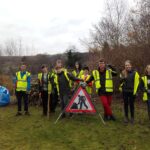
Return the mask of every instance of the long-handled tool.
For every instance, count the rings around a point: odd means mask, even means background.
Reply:
[[[50,93],[48,93],[48,99],[47,110],[47,114],[48,120],[50,117],[50,99],[51,101],[50,97]]]

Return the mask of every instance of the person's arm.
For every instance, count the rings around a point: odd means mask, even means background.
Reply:
[[[27,91],[30,91],[31,89],[31,78],[32,77],[28,76],[27,81]]]
[[[120,84],[124,83],[126,80],[126,78],[124,74],[123,73],[122,71],[119,76],[120,78]]]
[[[83,81],[83,79],[78,78],[74,76],[70,73],[67,73],[68,76],[70,80],[80,82],[78,81]]]
[[[14,83],[14,88],[16,91],[17,85],[17,79],[18,81],[17,77],[16,75],[13,83]]]
[[[143,80],[141,78],[140,80],[139,89],[143,92],[145,92],[146,91]]]
[[[112,76],[117,76],[118,74],[116,68],[111,65],[108,65],[108,68],[110,68],[112,73]]]
[[[94,78],[91,74],[90,78],[85,82],[88,84],[93,83],[91,82],[95,79]]]

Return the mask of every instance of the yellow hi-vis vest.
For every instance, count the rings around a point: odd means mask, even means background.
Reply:
[[[22,78],[21,75],[21,71],[19,71],[17,72],[16,73],[17,80],[16,85],[16,91],[27,91],[27,78],[30,77],[30,73],[26,71],[26,73]]]
[[[92,87],[88,86],[86,86],[86,90],[88,94],[92,94]],[[81,78],[82,79],[85,81],[88,81],[90,77],[90,75],[87,75],[86,79],[85,80],[85,75],[82,75]]]
[[[142,79],[144,83],[144,86],[145,90],[148,90],[148,84],[147,86],[148,81],[147,80],[147,76],[143,76]],[[143,101],[147,101],[148,99],[148,95],[146,91],[143,93]]]
[[[136,72],[135,71],[134,84],[134,88],[133,95],[136,95],[138,88],[140,80],[139,79],[140,77],[138,73]],[[124,81],[121,85],[120,83],[119,90],[121,93],[122,91],[122,87],[124,83]]]
[[[73,72],[72,70],[72,74],[76,77],[81,78],[81,77],[83,74],[83,70],[80,70],[79,74],[78,75],[75,69]]]
[[[60,95],[59,84],[58,79],[58,75],[56,73],[54,76],[54,82],[55,82],[58,94],[59,95]],[[68,73],[66,69],[62,70],[64,71],[64,74],[69,83],[70,89],[71,87],[71,83],[69,78],[67,74]]]
[[[48,93],[50,94],[52,90],[52,86],[49,80],[50,75],[49,74],[48,72]],[[38,75],[38,79],[41,86],[42,84],[42,79],[43,73],[39,73]]]
[[[105,88],[106,92],[113,92],[113,85],[112,74],[112,70],[111,69],[107,69],[106,71],[105,82]],[[101,88],[100,78],[100,74],[98,70],[94,70],[92,73],[92,74],[94,78],[95,85],[96,89],[97,94],[98,93],[98,89]]]

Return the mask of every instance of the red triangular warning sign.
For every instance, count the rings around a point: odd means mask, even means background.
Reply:
[[[89,95],[87,94],[86,90],[81,87],[79,87],[74,95],[65,109],[65,112],[72,113],[96,113],[96,110],[93,103],[92,102]]]

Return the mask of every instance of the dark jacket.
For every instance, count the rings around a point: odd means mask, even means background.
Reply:
[[[66,77],[65,76],[64,71],[61,71],[63,72],[56,74],[58,75],[58,79],[59,89],[60,95],[69,94],[70,94],[71,90],[69,83]],[[68,73],[67,74],[68,78],[73,81],[79,81],[82,80],[78,78],[73,76],[72,74]]]
[[[120,82],[122,83],[120,84],[124,83],[122,87],[122,91],[125,92],[133,93],[134,89],[134,82],[135,76],[135,72],[136,71],[133,70],[129,71],[127,77],[126,78],[122,78]]]

